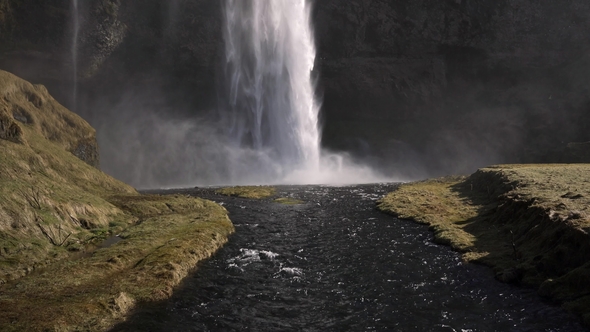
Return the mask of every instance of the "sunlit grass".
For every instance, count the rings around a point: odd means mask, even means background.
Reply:
[[[501,165],[482,169],[469,177],[459,178],[446,178],[405,184],[383,198],[377,205],[382,211],[429,225],[434,234],[436,242],[449,245],[460,252],[465,261],[483,263],[493,268],[499,280],[537,287],[541,294],[564,304],[566,308],[582,316],[586,324],[590,326],[590,287],[590,250],[590,165]]]
[[[227,241],[227,236],[234,230],[224,208],[210,201],[181,196],[151,196],[139,198],[135,196],[118,196],[115,203],[128,213],[145,205],[147,213],[134,214],[140,218],[137,225],[126,229],[120,235],[123,240],[110,247],[98,250],[88,257],[56,263],[8,285],[0,295],[0,307],[4,308],[0,314],[0,326],[10,326],[13,331],[36,331],[48,329],[69,328],[92,325],[91,331],[103,330],[129,312],[136,304],[164,299],[170,296],[174,288],[199,261],[208,257]],[[15,316],[21,318],[11,324]],[[151,209],[153,203],[159,208]]]
[[[0,309],[0,331],[102,331],[121,319],[138,304],[160,300],[169,296],[174,288],[199,261],[208,257],[226,241],[233,228],[224,208],[210,201],[184,196],[140,196],[135,189],[103,173],[92,165],[96,160],[92,152],[95,131],[82,119],[61,106],[40,86],[34,86],[0,70],[0,123],[0,135],[10,139],[0,139]],[[123,240],[107,248],[98,249],[102,241],[118,233]],[[89,146],[86,163],[76,157],[80,142]],[[15,115],[27,121],[19,122],[14,119]],[[10,137],[6,136],[5,128],[10,128]]]
[[[274,187],[266,186],[237,186],[233,187],[229,187],[223,188],[216,190],[216,193],[227,196],[257,199],[267,198],[276,195],[276,190]]]
[[[286,205],[295,205],[304,204],[305,202],[300,200],[289,197],[282,197],[274,200],[275,202]]]

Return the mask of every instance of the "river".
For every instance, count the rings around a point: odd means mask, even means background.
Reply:
[[[557,307],[544,302],[535,291],[497,282],[489,268],[462,263],[459,254],[444,246],[434,244],[427,227],[382,214],[375,209],[375,201],[394,188],[396,184],[379,184],[338,187],[318,186],[278,186],[279,196],[302,200],[304,204],[292,205],[279,204],[270,199],[252,200],[216,195],[212,189],[184,189],[165,192],[188,194],[211,199],[224,205],[236,227],[236,232],[225,247],[209,260],[200,264],[194,274],[183,282],[170,300],[138,310],[128,321],[117,326],[112,331],[414,331],[585,331],[576,318]]]

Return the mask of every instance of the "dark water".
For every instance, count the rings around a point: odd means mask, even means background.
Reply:
[[[130,321],[116,327],[115,331],[137,330],[146,331],[461,331],[585,331],[571,315],[545,303],[532,291],[515,287],[495,281],[490,270],[485,267],[461,263],[459,256],[446,247],[435,245],[426,227],[411,222],[398,220],[375,210],[375,201],[395,185],[364,185],[348,187],[324,187],[318,186],[280,187],[281,196],[289,196],[305,201],[303,205],[281,205],[268,200],[259,201],[216,196],[209,190],[201,189],[176,191],[210,198],[223,204],[229,211],[236,230],[229,243],[210,260],[200,265],[196,274],[183,283],[171,300],[137,312]]]

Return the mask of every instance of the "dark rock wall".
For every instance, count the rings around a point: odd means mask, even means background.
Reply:
[[[64,61],[68,52],[66,40],[70,34],[69,17],[70,13],[69,2],[57,0],[38,1],[32,0],[0,0],[0,68],[10,71],[19,76],[34,82],[47,84],[51,86],[58,86],[63,84],[64,72],[69,72],[70,61]]]
[[[588,49],[590,2],[578,1],[456,1],[357,1],[331,0],[316,2],[315,19],[320,57],[319,62],[324,99],[325,134],[324,143],[329,146],[371,156],[384,165],[395,165],[407,174],[466,172],[484,164],[503,162],[567,161],[564,142],[590,140],[587,130],[588,116],[587,82],[580,78],[590,73],[585,57]]]
[[[344,150],[373,163],[387,172],[417,177],[447,173],[469,172],[485,164],[507,162],[580,161],[579,153],[573,158],[567,143],[590,141],[589,55],[590,3],[582,0],[553,1],[549,0],[315,0],[313,18],[316,29],[318,93],[322,99],[323,145],[334,150]],[[81,0],[81,24],[78,67],[79,92],[76,111],[98,128],[99,137],[109,136],[102,165],[117,164],[117,148],[130,142],[116,138],[125,130],[109,131],[113,125],[123,126],[141,118],[148,108],[168,118],[187,119],[215,110],[218,100],[223,97],[219,79],[223,63],[222,8],[219,0]],[[0,0],[0,67],[34,82],[43,83],[65,106],[73,106],[71,91],[73,84],[71,53],[72,19],[70,1]],[[132,107],[121,107],[127,100],[133,100]]]

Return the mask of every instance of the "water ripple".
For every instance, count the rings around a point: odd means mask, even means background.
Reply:
[[[187,280],[170,300],[144,313],[139,313],[114,330],[187,331],[524,331],[584,331],[575,318],[559,309],[543,302],[534,291],[515,287],[495,281],[490,270],[484,267],[462,263],[458,254],[445,247],[434,244],[426,227],[387,216],[376,211],[374,201],[393,187],[386,185],[338,187],[307,186],[280,187],[280,194],[302,200],[307,204],[288,206],[266,201],[253,201],[235,198],[209,197],[223,201],[238,229],[228,245],[200,267],[194,277]],[[193,192],[206,197],[210,193],[203,189]]]

